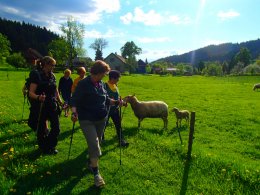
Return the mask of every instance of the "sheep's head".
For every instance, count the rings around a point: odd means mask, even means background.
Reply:
[[[132,104],[130,103],[133,103],[135,101],[137,101],[137,97],[136,99],[135,95],[129,95],[123,98],[123,100],[124,102]]]
[[[179,109],[175,107],[170,111],[174,112],[178,112],[179,110]]]

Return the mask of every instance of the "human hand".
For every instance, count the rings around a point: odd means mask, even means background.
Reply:
[[[78,114],[76,112],[72,112],[71,118],[72,122],[76,122],[78,119]]]
[[[44,94],[39,95],[37,97],[38,101],[43,102],[45,101],[46,95]]]

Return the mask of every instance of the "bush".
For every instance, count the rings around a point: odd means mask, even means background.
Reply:
[[[243,73],[249,75],[255,75],[260,74],[260,65],[259,65],[255,63],[256,64],[251,64],[247,66],[243,69]]]
[[[25,68],[27,65],[25,58],[20,54],[22,53],[13,53],[13,54],[7,57],[6,59],[7,63],[13,66],[18,69],[19,68]]]
[[[222,70],[221,66],[217,64],[211,63],[213,64],[209,64],[202,70],[202,74],[209,76],[222,76],[223,73]]]

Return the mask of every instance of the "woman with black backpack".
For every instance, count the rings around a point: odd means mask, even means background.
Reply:
[[[57,154],[58,152],[55,147],[56,147],[58,140],[58,136],[60,132],[59,116],[61,111],[59,106],[62,102],[57,88],[55,75],[53,74],[53,70],[57,62],[50,56],[46,56],[41,59],[41,63],[42,69],[33,71],[30,74],[30,81],[29,96],[31,105],[30,110],[30,114],[28,122],[29,126],[36,131],[37,137],[38,145],[42,152],[46,154]],[[50,123],[50,133],[46,128],[46,123],[47,119]]]

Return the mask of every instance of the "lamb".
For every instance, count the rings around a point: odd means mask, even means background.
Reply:
[[[161,101],[138,101],[138,99],[134,96],[136,95],[129,95],[122,99],[127,103],[130,103],[131,107],[134,112],[135,115],[138,119],[138,128],[140,128],[141,122],[144,118],[160,118],[163,120],[164,124],[164,129],[167,129],[168,121],[168,106],[165,102]]]
[[[254,91],[260,89],[260,83],[258,83],[254,85],[253,89]]]
[[[182,119],[185,119],[188,124],[189,120],[189,116],[190,114],[188,110],[179,110],[178,108],[174,107],[172,110],[172,112],[175,112],[176,117],[177,121],[176,124],[177,128],[179,123],[181,128],[181,123]]]

